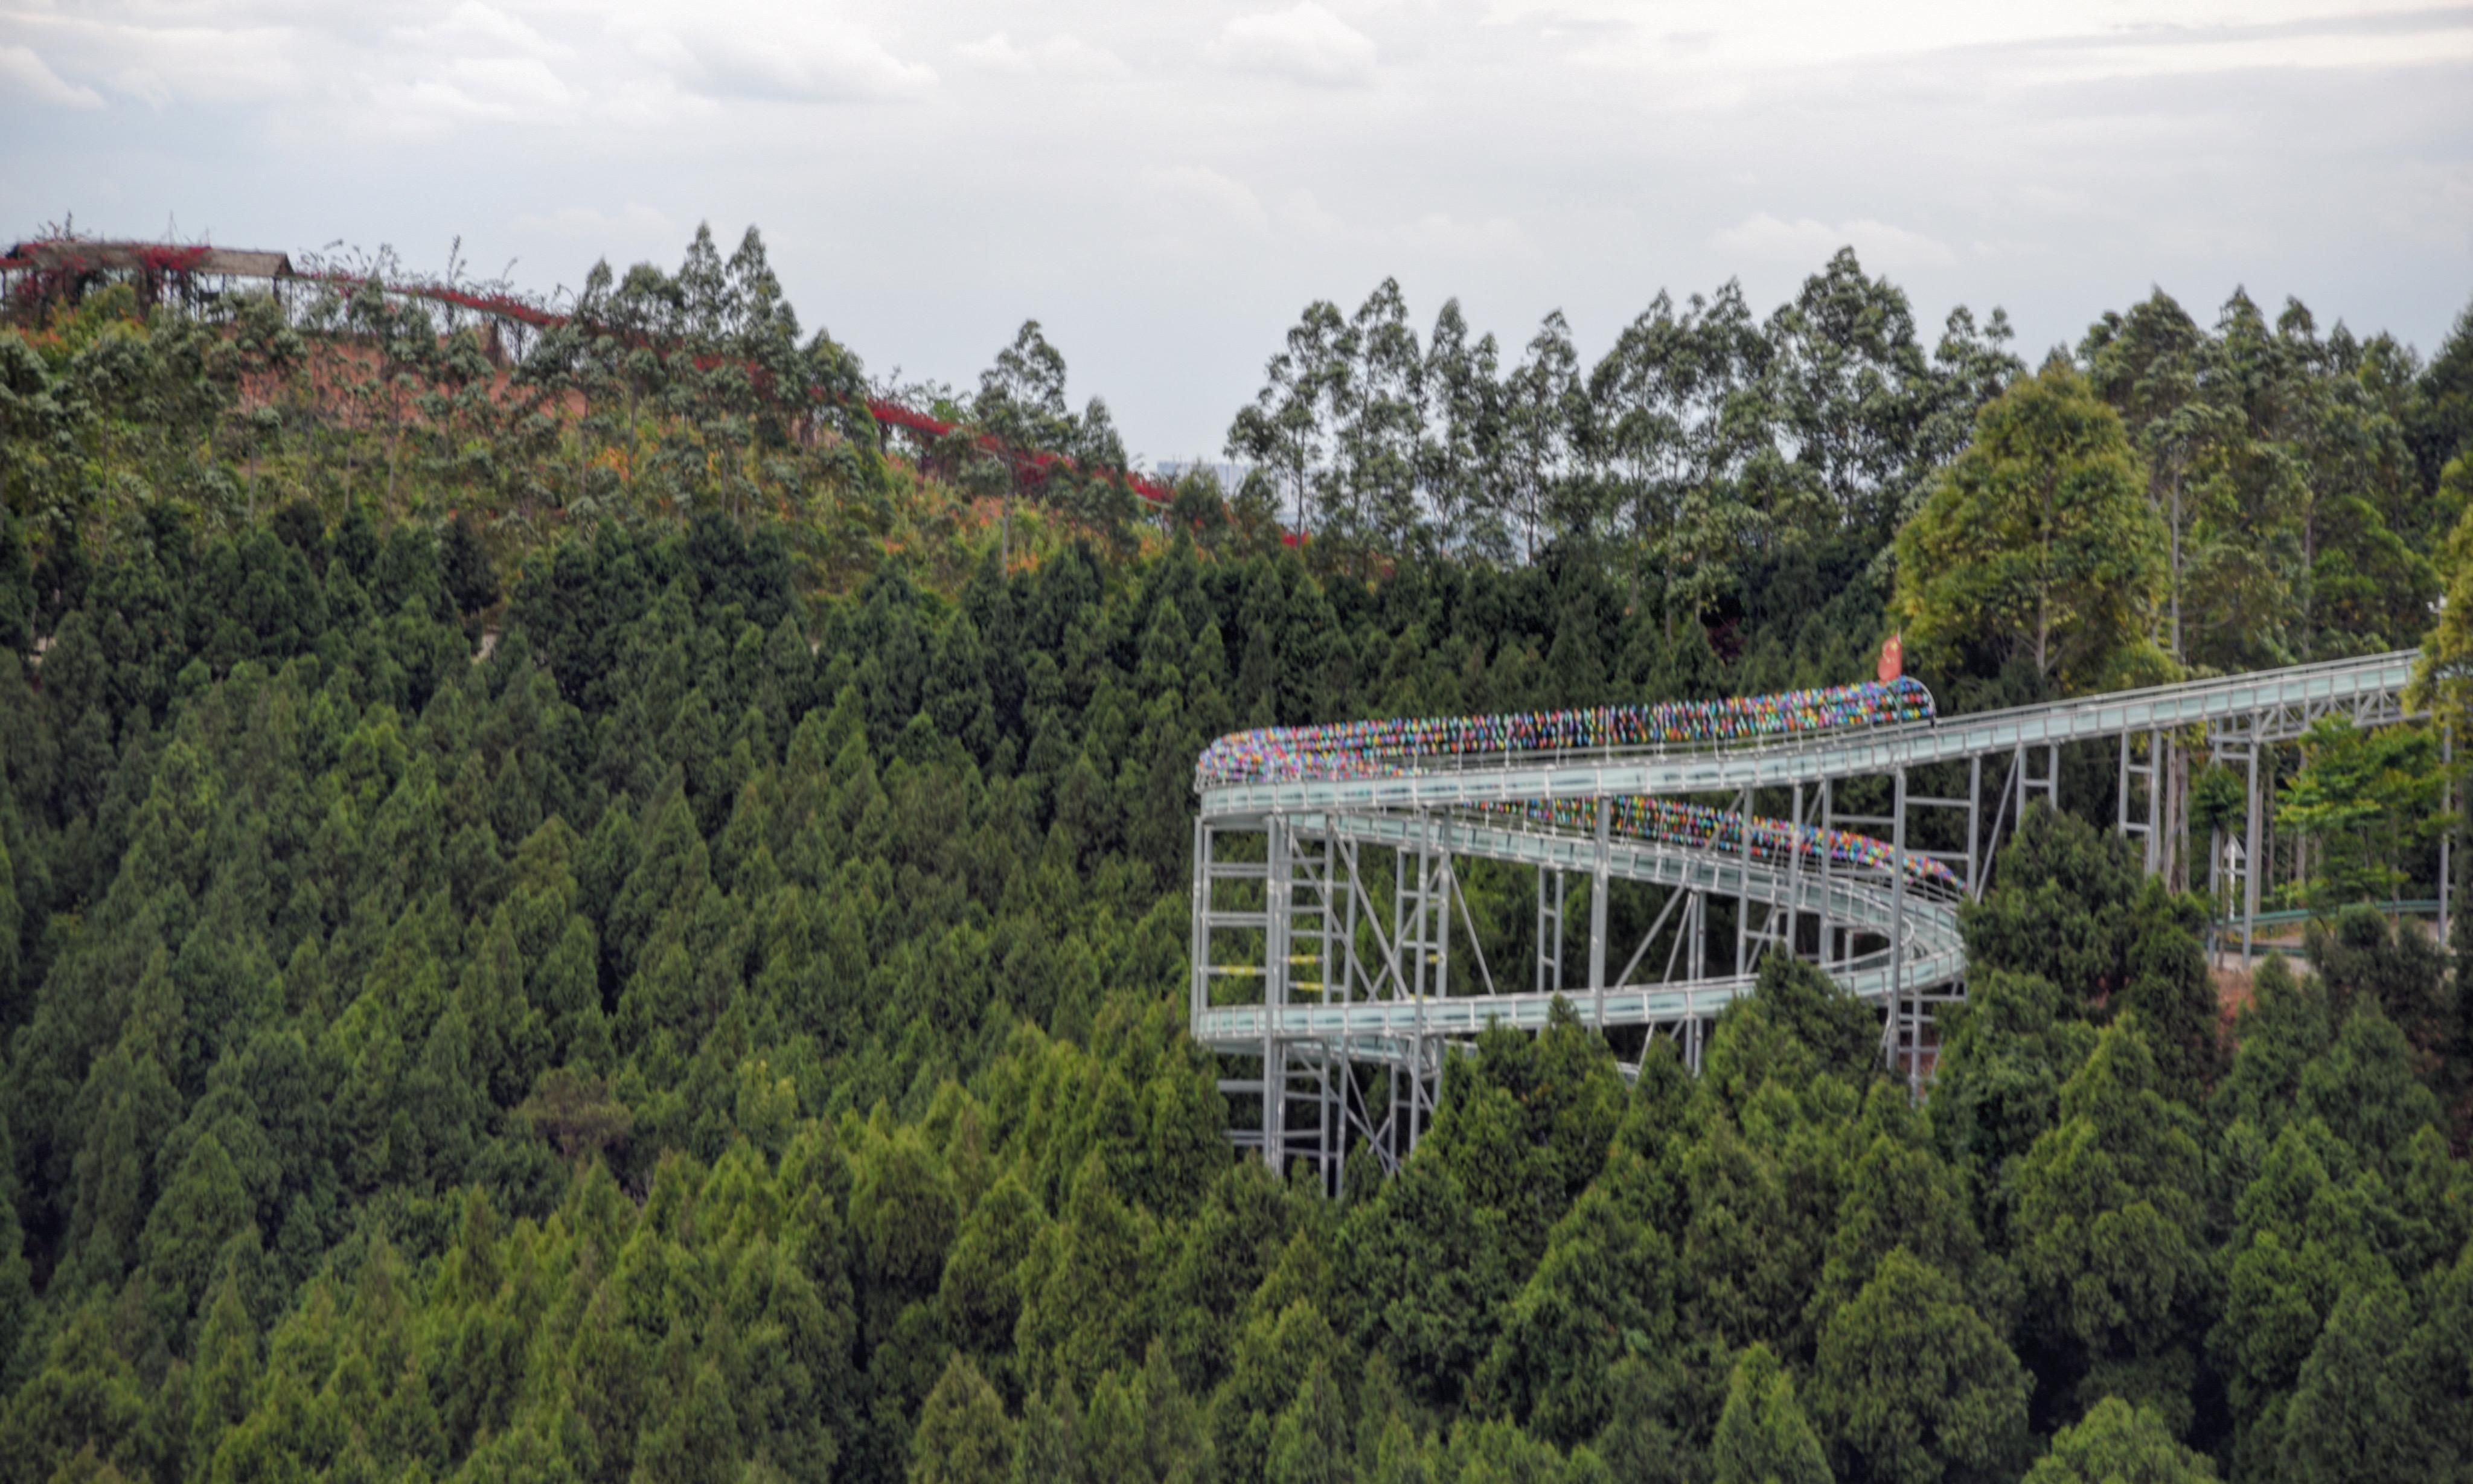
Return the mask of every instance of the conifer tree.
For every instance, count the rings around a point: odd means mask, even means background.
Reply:
[[[1822,1335],[1812,1394],[1812,1417],[1831,1442],[1839,1473],[1851,1477],[1904,1481],[1988,1480],[2011,1477],[2027,1456],[2029,1378],[1999,1335],[1966,1305],[1957,1282],[1899,1248],[1885,1257],[1861,1293],[1837,1313]]]
[[[911,1484],[1004,1484],[1012,1468],[1014,1424],[1005,1413],[1000,1398],[968,1356],[956,1352],[927,1399],[912,1439]]]
[[[1828,1484],[1833,1477],[1821,1446],[1797,1400],[1792,1377],[1763,1344],[1747,1348],[1735,1366],[1711,1448],[1711,1477],[1714,1484]]]
[[[2209,1459],[2180,1445],[2154,1410],[2134,1408],[2117,1397],[2101,1400],[2077,1424],[2056,1433],[2049,1449],[2026,1474],[2026,1484],[2211,1484],[2218,1476]]]

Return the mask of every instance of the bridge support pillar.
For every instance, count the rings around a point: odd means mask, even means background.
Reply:
[[[1819,911],[1817,915],[1814,961],[1826,970],[1837,961],[1833,943],[1834,923],[1830,906],[1834,850],[1824,846],[1817,861]],[[1833,781],[1825,778],[1817,783],[1816,811],[1824,842],[1834,842],[1837,828]]]
[[[1354,1139],[1394,1170],[1433,1120],[1445,1064],[1491,1020],[1533,1029],[1549,1021],[1548,994],[1572,993],[1567,885],[1585,873],[1592,886],[1588,979],[1597,1024],[1678,1038],[1687,1065],[1699,1069],[1713,1014],[1747,990],[1742,980],[1776,945],[1818,957],[1827,970],[1887,1013],[1882,1046],[1887,1069],[1918,1093],[1929,1071],[1933,1014],[1963,976],[1958,898],[1985,892],[2004,829],[2038,795],[2057,807],[2059,737],[2071,738],[2084,764],[2113,741],[2122,782],[2116,826],[2144,837],[2146,865],[2175,874],[2187,826],[2186,763],[2200,727],[2208,756],[2246,772],[2245,855],[2224,843],[2214,854],[2228,909],[2237,893],[2245,956],[2255,955],[2263,883],[2307,868],[2306,841],[2279,852],[2271,816],[2277,755],[2322,717],[2347,712],[2357,727],[2403,721],[2410,656],[2392,656],[1959,721],[1956,727],[1897,728],[1845,746],[1832,737],[1746,762],[1733,750],[1682,761],[1624,743],[1488,778],[1428,766],[1422,741],[1398,759],[1400,775],[1324,766],[1309,749],[1246,778],[1242,759],[1202,769],[1206,810],[1193,834],[1190,1006],[1198,1039],[1233,1064],[1261,1063],[1219,1083],[1226,1094],[1261,1099],[1261,1125],[1232,1131],[1236,1143],[1284,1170],[1305,1161],[1334,1187]],[[1539,871],[1535,988],[1490,975],[1486,953],[1502,936],[1454,898],[1459,854]],[[1720,804],[1717,817],[1651,818],[1638,839],[1611,837],[1616,790],[1691,795]],[[1611,882],[1618,877],[1658,894],[1659,909],[1622,969],[1610,973]],[[1817,850],[1729,832],[1764,802],[1793,826],[1819,825]],[[1709,903],[1734,898],[1732,973],[1713,969]],[[1450,975],[1454,912],[1476,977],[1455,996]],[[2452,839],[2440,849],[2442,932],[2453,912]],[[1845,808],[1840,785],[1856,778],[1854,799],[1891,801],[1877,818]],[[2451,733],[2442,733],[2448,808],[2458,807]],[[2008,758],[2009,776],[1988,783],[1984,758]],[[1664,974],[1634,972],[1665,943]],[[1833,856],[1839,830],[1862,835]]]
[[[1590,922],[1590,982],[1594,1002],[1594,1023],[1602,1034],[1606,1014],[1606,963],[1611,854],[1612,798],[1601,795],[1597,801]]]
[[[1541,865],[1538,869],[1538,903],[1537,954],[1535,983],[1537,993],[1558,993],[1563,989],[1563,947],[1567,878],[1563,871]]]
[[[1286,1152],[1287,1044],[1281,1033],[1280,1015],[1287,1000],[1293,899],[1289,851],[1292,828],[1285,817],[1274,815],[1266,822],[1265,936],[1262,994],[1265,1010],[1262,1056],[1262,1130],[1264,1161],[1275,1174],[1284,1172]]]
[[[1921,1095],[1919,1027],[1912,1023],[1906,978],[1906,906],[1908,876],[1908,774],[1903,767],[1896,770],[1892,778],[1891,853],[1888,1016],[1885,1035],[1887,1065],[1893,1074],[1899,1072],[1902,1059],[1912,1094]]]
[[[2263,846],[2262,792],[2259,772],[2259,745],[2254,739],[2248,749],[2245,800],[2245,850],[2242,875],[2243,950],[2245,970],[2250,966],[2254,950],[2255,922],[2260,899],[2259,881],[2265,863],[2261,856]]]

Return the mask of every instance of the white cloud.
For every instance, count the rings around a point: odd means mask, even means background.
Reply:
[[[1865,60],[2002,50],[2040,53],[2047,63],[2074,74],[2192,73],[2253,65],[2341,66],[2381,64],[2459,54],[2473,27],[2461,8],[2409,9],[2392,0],[2012,0],[1988,6],[1977,0],[1906,0],[1869,6],[1822,6],[1804,0],[1661,0],[1650,23],[1638,0],[1495,0],[1487,23],[1591,37],[1600,58],[1619,57],[1659,71],[1712,69],[1765,71],[1846,64]]]
[[[1269,226],[1269,214],[1258,195],[1247,185],[1218,171],[1198,165],[1182,165],[1150,171],[1144,179],[1152,201],[1165,204],[1170,211],[1195,211],[1223,223],[1258,231]]]
[[[1529,252],[1533,245],[1516,221],[1501,215],[1471,221],[1443,212],[1429,212],[1418,218],[1396,233],[1403,244],[1412,250],[1443,257],[1465,258],[1490,257]]]
[[[465,51],[480,48],[545,57],[571,55],[573,47],[552,40],[525,19],[481,0],[464,0],[439,21],[430,27],[398,29],[395,36],[417,43],[439,44]]]
[[[2459,0],[1894,0],[1854,8],[1796,0],[1230,0],[1208,6],[875,0],[0,0],[0,97],[34,147],[0,151],[0,202],[46,202],[103,230],[152,233],[170,212],[263,246],[468,240],[477,260],[520,254],[527,284],[573,283],[594,259],[671,261],[698,218],[764,227],[793,301],[871,358],[965,383],[1024,315],[1036,314],[1140,444],[1212,448],[1298,305],[1399,276],[1420,320],[1458,295],[1475,325],[1518,344],[1549,304],[1563,304],[1583,346],[1600,345],[1661,287],[1682,295],[1738,277],[1763,312],[1848,242],[1934,321],[1954,302],[2008,309],[2026,346],[2076,342],[2089,319],[2163,282],[2199,311],[2236,284],[2433,348],[2462,307],[2473,246],[2473,13]]]
[[[1287,193],[1281,203],[1277,213],[1281,231],[1292,237],[1336,240],[1348,235],[1347,223],[1323,203],[1312,191],[1300,189]]]
[[[631,203],[613,211],[591,205],[571,205],[547,212],[523,212],[514,219],[517,229],[581,240],[597,249],[613,238],[632,239],[650,237],[666,243],[673,238],[684,241],[686,234],[668,214],[639,203]]]
[[[766,5],[665,8],[664,24],[624,26],[635,33],[635,55],[669,73],[681,86],[710,96],[838,103],[894,100],[916,95],[935,84],[936,73],[926,64],[903,61],[863,30],[819,11]]]
[[[957,50],[964,59],[991,70],[1026,74],[1044,72],[1093,75],[1121,74],[1127,70],[1124,61],[1112,52],[1068,34],[1060,34],[1033,45],[1018,45],[1001,30],[982,39],[963,44]]]
[[[34,50],[22,45],[0,45],[0,100],[27,102],[58,107],[100,108],[104,101],[91,87],[70,84],[59,76]]]
[[[254,103],[296,96],[302,90],[305,74],[299,61],[300,37],[279,28],[219,29],[204,27],[159,28],[129,25],[94,28],[84,33],[84,50],[112,68],[109,77],[114,89],[161,108],[177,102]]]
[[[536,58],[466,58],[455,59],[446,68],[447,77],[457,88],[488,110],[509,114],[527,110],[562,108],[577,101],[578,95],[549,66]]]
[[[405,83],[378,84],[369,96],[375,107],[352,114],[352,128],[367,133],[411,137],[431,136],[466,124],[553,117],[571,113],[588,100],[540,59],[527,57],[461,57],[425,68]]]
[[[1763,211],[1714,234],[1709,241],[1715,248],[1768,261],[1817,266],[1842,246],[1853,246],[1871,270],[1944,266],[1956,262],[1956,255],[1947,246],[1928,236],[1864,217],[1831,225],[1806,216],[1789,221]]]
[[[1250,14],[1231,19],[1220,33],[1215,50],[1235,66],[1320,86],[1355,86],[1370,81],[1379,56],[1373,40],[1314,0],[1302,0],[1289,10]]]

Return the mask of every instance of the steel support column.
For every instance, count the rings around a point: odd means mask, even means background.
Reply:
[[[1897,1052],[1909,1036],[1905,966],[1906,945],[1905,916],[1908,873],[1907,818],[1908,775],[1902,766],[1893,776],[1890,943],[1889,1042],[1891,1070],[1895,1071]],[[1911,1093],[1920,1095],[1920,1067],[1913,1049],[1909,1049],[1908,1072]]]
[[[2255,921],[2259,904],[2259,885],[2263,828],[2260,768],[2261,743],[2254,738],[2248,750],[2245,791],[2245,852],[2243,864],[2242,894],[2244,968],[2245,971],[2250,966],[2254,949]]]
[[[1607,923],[1610,882],[1612,799],[1601,795],[1597,801],[1590,922],[1590,981],[1594,1001],[1594,1022],[1602,1033],[1605,1023]]]

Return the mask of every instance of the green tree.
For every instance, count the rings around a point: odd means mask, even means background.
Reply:
[[[1928,1110],[1933,1137],[1970,1185],[1979,1225],[1988,1244],[2003,1249],[2012,1226],[2018,1167],[2037,1141],[2060,1121],[2060,1089],[2090,1053],[2097,1034],[2085,1022],[2062,1016],[2062,993],[2041,977],[1991,969],[1973,980],[1966,1012],[1941,1048]]]
[[[2154,1410],[2134,1408],[2117,1397],[2108,1397],[2090,1409],[2078,1423],[2061,1430],[2026,1476],[2026,1484],[2211,1484],[2218,1477],[2210,1460],[2181,1445]]]
[[[1972,443],[1941,476],[1916,515],[1898,532],[1898,585],[1891,610],[1928,664],[1985,676],[2015,660],[2045,682],[2077,692],[2154,671],[2148,631],[2164,579],[2164,526],[2145,497],[2145,478],[2118,418],[2067,364],[2056,360],[1982,408]]]
[[[1472,1200],[1429,1141],[1393,1181],[1347,1214],[1334,1240],[1333,1260],[1344,1318],[1359,1347],[1391,1356],[1405,1387],[1428,1404],[1454,1404],[1491,1345],[1495,1307],[1510,1291],[1500,1212]]]
[[[2029,1377],[1999,1335],[1966,1304],[1957,1281],[1899,1247],[1884,1257],[1863,1289],[1832,1319],[1821,1339],[1811,1398],[1813,1419],[1830,1439],[1839,1473],[1852,1477],[1898,1481],[1990,1480],[2011,1477],[2027,1458]]]
[[[650,1484],[720,1484],[737,1477],[740,1458],[738,1422],[730,1390],[718,1367],[709,1361],[699,1367],[686,1392],[675,1396],[648,1421],[636,1452],[636,1467],[630,1477]]]
[[[2038,805],[2030,806],[1994,863],[1992,885],[1979,900],[1959,908],[1971,967],[2037,975],[2065,993],[2069,1005],[2098,1004],[2129,982],[2130,951],[2137,935],[2133,916],[2144,876],[2125,839],[2099,830],[2081,819]]]
[[[1626,1151],[1556,1226],[1537,1268],[1503,1315],[1503,1332],[1475,1377],[1476,1392],[1501,1404],[1549,1441],[1567,1448],[1595,1437],[1610,1420],[1612,1402],[1607,1391],[1612,1367],[1627,1353],[1663,1351],[1673,1343],[1676,1323],[1671,1286],[1675,1271],[1671,1244],[1654,1226],[1658,1194],[1647,1162]]]
[[[1829,1484],[1833,1476],[1820,1443],[1796,1399],[1793,1379],[1765,1345],[1754,1344],[1736,1362],[1711,1447],[1711,1484]]]
[[[197,1341],[188,1448],[193,1462],[203,1470],[211,1460],[224,1434],[245,1422],[253,1407],[260,1373],[258,1329],[243,1305],[236,1278],[228,1272],[219,1284]]]
[[[2427,834],[2440,789],[2436,740],[2426,730],[2389,727],[2364,733],[2344,718],[2330,716],[2315,724],[2303,739],[2303,766],[2288,785],[2276,814],[2278,824],[2295,831],[2312,857],[2310,874],[2298,891],[2306,905],[2328,911],[2345,902],[2386,899],[2406,878],[2398,863],[2403,849]]]
[[[944,1375],[928,1396],[912,1437],[912,1460],[907,1477],[914,1484],[1003,1484],[1011,1472],[1013,1448],[1013,1425],[995,1389],[967,1355],[956,1352],[948,1362]]]
[[[37,1484],[87,1448],[132,1476],[142,1474],[146,1395],[137,1373],[112,1347],[107,1316],[100,1305],[88,1305],[70,1317],[47,1346],[40,1368],[12,1395],[0,1419],[0,1475],[12,1483]]]
[[[2062,1374],[2046,1379],[2077,1386],[2085,1402],[2115,1393],[2186,1418],[2190,1333],[2208,1298],[2209,1278],[2200,1193],[2203,1161],[2187,1115],[2158,1090],[2153,1057],[2133,1018],[2105,1029],[2086,1062],[2062,1087],[2059,1124],[2037,1139],[2018,1169],[2013,1255],[2026,1288],[2028,1325],[2036,1340],[2063,1356]]]
[[[211,1132],[197,1139],[153,1209],[142,1241],[149,1281],[183,1320],[195,1311],[204,1297],[215,1262],[227,1241],[248,1226],[254,1207],[227,1151]]]
[[[2298,1484],[2346,1484],[2437,1478],[2430,1448],[2435,1439],[2421,1427],[2416,1387],[2399,1363],[2413,1328],[2408,1295],[2390,1281],[2355,1287],[2339,1300],[2302,1372],[2285,1416],[2278,1474]]]

